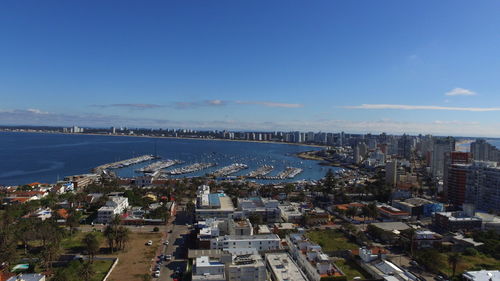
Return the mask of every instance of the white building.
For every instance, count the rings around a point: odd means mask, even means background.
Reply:
[[[281,211],[279,207],[279,201],[275,200],[258,197],[253,197],[249,198],[238,198],[238,210],[241,211],[246,218],[250,217],[252,215],[258,215],[262,217],[264,221],[270,223],[279,222],[281,219]]]
[[[203,256],[195,259],[193,266],[192,279],[194,281],[202,280],[219,281],[226,281],[225,272],[225,265],[217,259],[212,259],[207,256]]]
[[[12,277],[8,279],[6,280],[8,281],[45,281],[46,279],[45,275],[39,274],[20,274],[17,276]]]
[[[344,276],[343,272],[332,263],[328,255],[324,254],[320,246],[310,241],[304,236],[301,234],[292,234],[286,238],[289,245],[291,254],[294,259],[302,270],[303,270],[310,281],[319,281],[322,277],[333,276]]]
[[[267,279],[266,267],[261,257],[256,249],[252,248],[248,248],[244,249],[228,249],[220,254],[210,256],[203,256],[197,257],[194,261],[192,276],[192,280],[200,281],[203,280],[220,281],[224,280],[235,281],[261,281]]]
[[[292,203],[288,205],[280,205],[279,207],[281,211],[281,218],[286,222],[296,223],[301,222],[302,218],[303,218],[303,214],[299,209],[299,204],[293,203]]]
[[[262,258],[259,254],[257,250],[252,248],[253,249],[231,249],[225,250],[232,254],[232,261],[227,263],[227,276],[229,281],[259,281],[267,279],[267,274],[266,267]]]
[[[273,281],[308,281],[305,275],[295,263],[288,254],[284,253],[275,253],[271,254],[265,254],[266,264],[270,274]]]
[[[119,215],[123,213],[129,206],[128,202],[128,198],[119,196],[113,196],[108,198],[110,199],[106,202],[105,206],[101,207],[98,211],[97,222],[100,223],[108,223],[117,215]]]
[[[280,239],[278,235],[274,234],[267,234],[265,235],[239,236],[233,235],[229,235],[221,236],[211,239],[211,249],[235,249],[254,248],[258,250],[259,252],[264,251],[276,250],[280,249]]]
[[[500,271],[498,270],[492,270],[488,271],[486,270],[482,270],[480,271],[472,271],[466,272],[462,275],[465,280],[470,281],[493,281],[500,280]]]
[[[203,185],[198,188],[197,192],[196,205],[195,216],[198,221],[203,220],[211,218],[220,219],[226,219],[232,216],[235,209],[231,198],[227,196],[223,193],[210,193],[210,189],[208,185]]]

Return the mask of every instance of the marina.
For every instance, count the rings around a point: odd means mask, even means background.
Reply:
[[[277,180],[292,179],[296,177],[298,175],[303,172],[303,169],[302,168],[290,167],[286,167],[285,170],[281,171],[278,175],[274,176],[268,176],[262,177],[262,179],[273,180]]]
[[[6,158],[12,159],[9,164],[1,163],[0,184],[9,185],[38,181],[51,182],[57,181],[60,177],[86,173],[90,170],[99,174],[105,170],[114,172],[118,177],[131,178],[139,175],[136,170],[157,161],[169,159],[176,159],[186,163],[175,165],[169,168],[160,170],[161,175],[176,177],[201,177],[213,173],[220,168],[236,163],[244,163],[249,169],[232,174],[240,178],[245,178],[252,171],[256,170],[265,165],[273,166],[274,170],[259,179],[250,179],[259,183],[282,182],[289,182],[301,180],[316,180],[322,178],[329,169],[336,170],[340,168],[317,165],[317,161],[300,159],[294,156],[302,151],[309,151],[315,148],[281,144],[258,143],[187,140],[181,139],[154,139],[134,137],[81,135],[63,135],[32,133],[1,133],[0,150]],[[305,170],[293,179],[267,179],[271,176],[275,176],[287,167],[298,167]],[[27,144],[41,146],[35,149],[24,149]],[[74,159],[79,159],[77,164]]]
[[[274,167],[270,165],[264,165],[253,171],[252,171],[248,174],[247,175],[248,178],[260,178],[267,175],[268,174],[275,169],[274,168]]]
[[[203,170],[211,167],[216,166],[216,163],[197,163],[183,167],[164,172],[164,174],[169,175],[179,175],[191,173]]]
[[[177,160],[167,160],[163,161],[158,161],[150,164],[145,167],[141,168],[136,170],[136,172],[149,173],[154,173],[159,171],[163,169],[165,169],[177,164],[182,163],[181,161]]]
[[[93,169],[93,172],[98,173],[100,173],[105,170],[110,169],[118,169],[126,167],[140,163],[152,160],[156,158],[158,158],[152,155],[143,155],[141,156],[132,158],[124,160],[111,163],[104,164],[97,167]]]
[[[235,163],[217,170],[211,174],[212,176],[217,177],[222,177],[227,176],[248,168],[247,164]]]

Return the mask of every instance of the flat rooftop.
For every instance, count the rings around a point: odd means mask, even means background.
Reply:
[[[285,281],[283,280],[292,281],[303,281],[308,279],[305,276],[305,275],[293,261],[288,254],[284,253],[278,253],[274,254],[265,254],[266,261],[272,271],[273,276],[279,281]]]
[[[380,223],[373,223],[372,225],[376,226],[377,227],[386,231],[391,231],[396,230],[400,231],[405,230],[410,228],[410,226],[405,223],[399,222],[384,222]]]

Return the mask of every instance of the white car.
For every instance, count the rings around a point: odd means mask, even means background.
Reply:
[[[167,240],[162,243],[165,245],[169,245],[169,241]]]
[[[172,260],[172,255],[166,255],[164,259],[166,260],[164,261],[168,261]]]
[[[154,272],[153,276],[156,278],[159,278],[160,276],[160,271],[155,271],[157,272]]]
[[[145,244],[148,246],[152,246],[153,243],[152,240],[150,240]]]

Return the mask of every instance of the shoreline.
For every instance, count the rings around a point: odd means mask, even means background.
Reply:
[[[88,133],[75,133],[53,132],[26,131],[5,131],[1,130],[0,133],[35,133],[39,134],[70,135],[75,135],[98,136],[121,137],[151,138],[152,139],[170,139],[189,140],[212,141],[242,142],[253,143],[272,144],[291,145],[309,147],[324,148],[329,146],[327,146],[312,144],[293,143],[283,142],[266,141],[246,140],[225,139],[213,138],[196,138],[182,137],[160,136],[155,136],[143,135],[145,136],[137,135],[124,135],[110,134]]]

